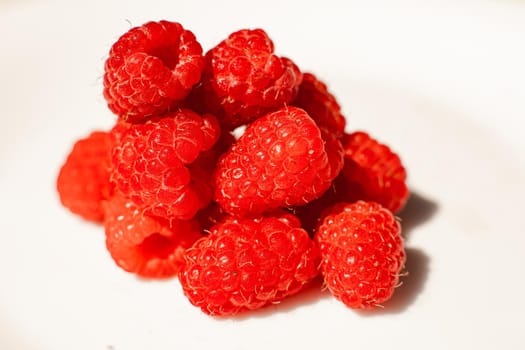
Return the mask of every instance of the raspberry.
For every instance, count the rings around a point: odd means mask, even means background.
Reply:
[[[176,276],[183,263],[183,254],[196,240],[202,237],[198,223],[194,220],[187,221],[177,220],[170,221],[145,215],[129,200],[119,194],[104,202],[105,218],[104,222],[106,238],[106,247],[117,265],[124,270],[142,277],[151,278],[164,278]]]
[[[220,134],[219,125],[215,117],[208,115],[200,116],[189,109],[181,109],[160,119],[148,121],[144,124],[132,124],[122,137],[121,142],[113,150],[112,158],[113,168],[112,176],[119,190],[137,205],[145,209],[149,214],[170,219],[191,219],[198,210],[206,206],[211,199],[212,193],[210,182],[211,170],[205,172],[192,169],[192,163],[198,162],[199,157],[203,151],[209,150],[217,140]]]
[[[290,59],[274,55],[274,44],[263,29],[249,30],[245,29],[233,33],[206,54],[206,67],[203,76],[203,85],[200,91],[201,96],[200,101],[213,113],[219,117],[222,125],[227,129],[233,129],[238,126],[246,124],[255,119],[290,102],[296,96],[302,77],[300,70]]]
[[[374,201],[396,213],[404,206],[409,196],[409,192],[406,183],[406,172],[398,155],[387,146],[379,142],[364,132],[359,131],[349,134],[345,134],[342,139],[345,153],[344,167],[339,178],[335,182],[335,188],[340,200],[351,202],[359,200]]]
[[[400,225],[393,214],[403,208],[409,196],[405,169],[396,153],[364,132],[345,133],[346,121],[338,102],[325,83],[311,73],[302,73],[293,60],[274,54],[274,44],[263,29],[245,29],[234,32],[205,54],[195,35],[177,22],[148,22],[123,34],[112,46],[104,66],[104,97],[110,110],[119,117],[109,132],[95,132],[75,144],[59,172],[56,185],[62,205],[86,219],[104,223],[107,250],[118,267],[143,278],[165,278],[178,276],[184,293],[191,303],[213,316],[226,316],[276,303],[300,291],[316,277],[347,307],[367,309],[382,304],[393,295],[406,259]]]
[[[65,162],[61,167],[58,175],[56,185],[60,200],[63,206],[67,208],[72,212],[88,220],[96,222],[102,222],[104,215],[101,205],[101,201],[107,198],[111,195],[113,189],[110,180],[110,155],[111,143],[109,133],[101,131],[95,131],[88,136],[77,141],[70,152]]]
[[[122,118],[130,122],[140,122],[149,116],[162,114],[168,111],[178,102],[185,98],[200,79],[204,65],[204,59],[201,46],[197,41],[193,33],[185,29],[178,23],[166,21],[149,22],[139,27],[133,28],[119,38],[113,45],[110,50],[109,56],[105,63],[104,86],[104,95],[111,110]]]
[[[405,259],[405,253],[402,239],[400,235],[401,227],[390,211],[376,203],[359,201],[353,204],[339,203],[330,209],[316,232],[315,239],[319,247],[322,261],[320,269],[326,286],[335,297],[351,308],[360,308],[367,309],[382,304],[391,297],[399,281],[399,274],[404,265]]]
[[[314,75],[310,73],[304,73],[302,82],[299,88],[298,94],[292,104],[305,110],[314,120],[320,128],[325,128],[337,137],[341,137],[344,132],[346,124],[345,117],[342,115],[340,106],[334,96],[328,91],[327,86]]]
[[[305,204],[321,195],[330,185],[336,174],[327,154],[320,130],[304,110],[294,107],[285,107],[277,111],[268,114],[256,120],[247,127],[244,133],[228,152],[219,160],[215,175],[216,188],[214,198],[227,212],[236,215],[255,215],[280,207],[286,207]]]
[[[243,219],[231,217],[213,227],[209,235],[197,241],[185,254],[185,264],[180,272],[179,277],[184,293],[192,303],[208,314],[218,316],[234,315],[242,311],[260,308],[268,304],[278,302],[288,296],[298,292],[318,274],[319,256],[317,247],[304,230],[300,228],[300,224],[296,217],[290,214],[279,213],[272,216]]]

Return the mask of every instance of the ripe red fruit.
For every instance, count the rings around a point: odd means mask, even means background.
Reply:
[[[400,234],[401,226],[390,211],[373,202],[359,201],[351,204],[340,203],[329,209],[315,234],[315,240],[319,246],[322,260],[320,269],[326,286],[335,297],[351,308],[361,308],[365,309],[380,305],[389,299],[393,294],[395,288],[398,284],[400,271],[404,267],[405,257],[403,242]]]
[[[199,82],[204,66],[204,60],[201,46],[197,41],[193,33],[183,28],[179,23],[166,21],[144,23],[142,26],[133,28],[123,35],[112,46],[108,58],[105,63],[104,86],[104,95],[111,110],[126,121],[133,122],[141,122],[150,116],[162,114],[172,109],[174,105],[184,99],[189,93],[194,85]]]
[[[214,199],[229,213],[242,216],[259,214],[280,207],[286,207],[305,204],[322,195],[329,187],[341,166],[341,158],[337,159],[338,152],[332,152],[329,157],[319,129],[315,123],[304,110],[294,107],[285,107],[277,111],[268,114],[251,123],[230,150],[225,153],[218,163],[215,175],[216,186]]]
[[[302,77],[300,70],[290,59],[275,55],[273,43],[264,30],[260,29],[249,30],[245,29],[233,33],[206,54],[206,67],[203,76],[203,86],[197,93],[201,97],[196,100],[218,116],[224,128],[231,129],[250,122],[270,111],[279,108],[288,103],[296,96]]]
[[[96,222],[102,222],[104,215],[101,204],[102,200],[106,199],[111,195],[113,188],[110,182],[110,157],[111,141],[108,133],[101,131],[95,131],[88,136],[79,140],[75,143],[66,160],[60,169],[57,179],[56,185],[60,200],[63,206],[67,208],[72,212],[88,220]]]
[[[125,271],[147,278],[165,278],[175,276],[179,271],[183,262],[183,254],[197,239],[201,238],[200,227],[197,221],[167,220],[144,215],[142,211],[129,200],[119,194],[104,202],[105,218],[104,223],[106,238],[106,246],[116,264]]]
[[[324,128],[337,137],[341,137],[344,132],[346,124],[345,117],[342,115],[340,106],[335,97],[328,90],[327,86],[314,75],[310,73],[303,73],[303,79],[299,89],[297,97],[293,100],[292,104],[305,110],[314,120],[320,128]]]
[[[199,163],[199,157],[213,146],[220,135],[219,124],[215,117],[208,115],[201,116],[188,109],[182,109],[156,120],[151,120],[143,124],[131,125],[122,136],[119,144],[114,147],[112,157],[113,170],[112,178],[121,192],[149,214],[170,219],[191,219],[198,210],[206,206],[210,201],[212,194],[210,179],[212,170],[201,171],[200,167],[192,168],[193,163]]]
[[[368,134],[361,131],[343,135],[342,141],[345,153],[344,166],[339,177],[334,184],[335,188],[340,200],[352,202],[357,200],[374,201],[396,213],[404,206],[409,196],[409,191],[406,184],[406,171],[398,155],[391,150],[388,146],[379,142]]]
[[[245,29],[234,32],[204,55],[201,46],[193,34],[178,23],[162,20],[130,29],[112,45],[104,67],[104,96],[111,111],[119,116],[109,132],[95,132],[76,143],[58,174],[57,187],[62,205],[86,219],[104,223],[107,249],[117,265],[124,270],[146,278],[179,277],[182,288],[189,301],[211,316],[227,316],[263,307],[296,293],[321,273],[326,286],[337,298],[351,308],[370,308],[385,302],[392,296],[406,259],[399,223],[392,214],[403,208],[409,196],[405,169],[396,153],[364,132],[345,133],[346,121],[339,104],[324,82],[311,73],[302,73],[293,60],[275,55],[273,42],[263,29]]]
[[[241,311],[257,309],[271,303],[277,302],[288,296],[298,292],[318,274],[319,257],[317,247],[300,226],[299,221],[292,214],[278,213],[272,216],[243,219],[231,217],[213,227],[209,235],[197,241],[185,254],[185,264],[180,272],[179,277],[184,293],[192,304],[200,308],[207,314],[218,316],[234,315]]]

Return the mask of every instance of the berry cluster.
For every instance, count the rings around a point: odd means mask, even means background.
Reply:
[[[236,31],[205,53],[193,33],[173,21],[148,22],[123,34],[112,46],[105,64],[104,93],[109,109],[119,117],[111,130],[94,132],[75,143],[58,175],[57,188],[61,203],[73,213],[104,226],[107,250],[119,268],[145,278],[178,277],[185,296],[206,314],[224,316],[259,308],[297,293],[316,278],[322,278],[327,289],[350,308],[370,308],[383,303],[392,296],[405,262],[405,255],[400,224],[393,215],[404,206],[409,194],[406,184],[406,172],[398,156],[388,147],[362,131],[347,132],[345,118],[338,103],[325,84],[312,73],[303,72],[291,59],[275,55],[273,42],[262,29]],[[242,133],[232,133],[242,125]]]

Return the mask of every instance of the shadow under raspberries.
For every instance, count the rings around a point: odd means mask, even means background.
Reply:
[[[421,195],[414,191],[409,198],[405,206],[397,215],[401,220],[402,230],[402,234],[406,242],[412,230],[418,226],[423,224],[431,219],[438,212],[439,208],[438,204],[434,201]]]

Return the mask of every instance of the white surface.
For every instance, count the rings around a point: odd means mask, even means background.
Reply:
[[[269,1],[259,2],[138,1],[106,4],[101,0],[73,4],[64,0],[51,3],[36,1],[0,1],[0,94],[2,127],[0,133],[0,350],[111,350],[209,348],[217,349],[324,348],[385,349],[516,349],[525,347],[525,252],[525,228],[523,214],[525,193],[523,123],[525,115],[525,1],[432,1],[423,6],[418,1],[368,2],[366,7],[356,2],[300,2]],[[116,268],[104,248],[102,228],[81,221],[60,207],[53,187],[57,170],[74,140],[97,128],[108,128],[114,120],[101,95],[103,63],[111,43],[128,28],[158,18],[179,21],[194,32],[206,49],[233,31],[245,27],[264,27],[274,40],[277,52],[293,58],[303,70],[311,70],[328,83],[348,116],[348,130],[365,129],[399,152],[409,172],[409,184],[415,194],[403,215],[410,273],[384,310],[365,314],[350,310],[315,288],[276,306],[228,320],[217,320],[204,315],[185,300],[177,281],[155,283],[140,281]]]

